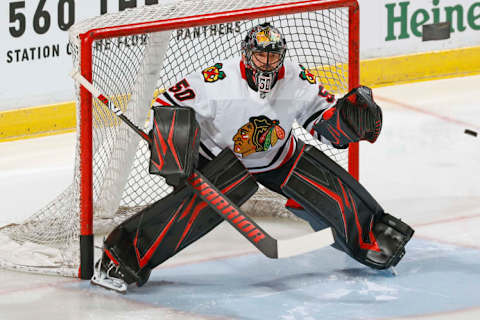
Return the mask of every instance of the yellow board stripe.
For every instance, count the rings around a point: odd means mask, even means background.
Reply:
[[[389,85],[447,78],[479,74],[480,72],[480,46],[449,50],[384,58],[374,59],[362,60],[360,66],[360,82],[366,86],[375,87],[385,86]]]
[[[76,122],[75,102],[66,102],[57,104],[35,107],[24,108],[16,110],[12,110],[0,112],[0,142],[20,139],[62,133],[75,130]]]
[[[360,83],[370,87],[377,87],[412,82],[480,74],[480,46],[392,57],[362,60],[360,64]],[[0,112],[0,142],[62,133],[75,130],[76,115],[74,102],[67,102],[58,104],[12,110]]]

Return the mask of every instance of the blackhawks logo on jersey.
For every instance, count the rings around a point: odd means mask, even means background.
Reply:
[[[316,82],[316,78],[314,74],[313,74],[304,67],[301,65],[299,65],[302,70],[299,75],[299,76],[302,80],[306,80],[311,84],[315,84]]]
[[[213,66],[207,68],[202,71],[202,72],[205,82],[214,82],[220,79],[224,79],[226,76],[225,72],[220,70],[221,68],[222,70],[223,65],[222,63],[218,63]]]
[[[256,152],[267,151],[279,141],[285,139],[285,131],[279,124],[279,120],[272,120],[265,116],[261,115],[256,117],[250,117],[249,122],[245,124],[239,129],[232,139],[234,142],[234,151],[244,157]]]

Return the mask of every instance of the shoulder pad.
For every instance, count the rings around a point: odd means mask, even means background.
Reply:
[[[226,76],[225,72],[221,70],[224,64],[220,63],[216,63],[216,64],[207,68],[201,71],[205,82],[210,83],[216,82],[216,81],[224,79]]]

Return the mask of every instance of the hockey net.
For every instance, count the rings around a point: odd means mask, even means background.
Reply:
[[[283,0],[245,0],[241,1],[221,0],[183,0],[171,1],[89,19],[74,25],[70,30],[70,45],[72,49],[73,67],[81,69],[82,74],[104,93],[138,126],[145,128],[149,109],[154,96],[177,82],[189,73],[201,70],[227,58],[240,54],[240,42],[248,29],[261,22],[270,22],[282,31],[287,41],[287,59],[300,63],[317,76],[317,80],[335,95],[342,95],[358,83],[358,6],[356,1],[322,0],[301,1]],[[80,253],[79,238],[92,234],[105,234],[126,218],[165,196],[171,191],[162,178],[148,174],[149,148],[132,130],[122,123],[82,87],[76,86],[77,100],[77,142],[74,181],[71,186],[45,207],[21,224],[6,226],[0,229],[0,239],[9,245],[0,250],[0,267],[13,269],[70,276],[77,276],[82,258],[82,278],[89,277],[93,257]],[[262,188],[244,207],[250,215],[289,216],[284,207],[285,199]],[[293,133],[299,138],[315,145],[355,176],[358,172],[357,146],[348,150],[337,150],[317,142],[298,125]]]

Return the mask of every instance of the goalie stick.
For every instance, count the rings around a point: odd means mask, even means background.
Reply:
[[[187,180],[187,182],[194,192],[203,200],[218,214],[227,221],[240,233],[267,257],[276,259],[293,256],[316,250],[329,245],[334,242],[331,229],[329,228],[294,238],[285,240],[278,240],[272,237],[243,212],[239,207],[224,195],[204,176],[198,170],[194,170],[192,174]],[[79,83],[113,112],[117,116],[145,140],[150,144],[152,141],[148,134],[131,122],[115,104],[104,95],[91,83],[80,74],[78,70],[72,70],[71,77]]]

